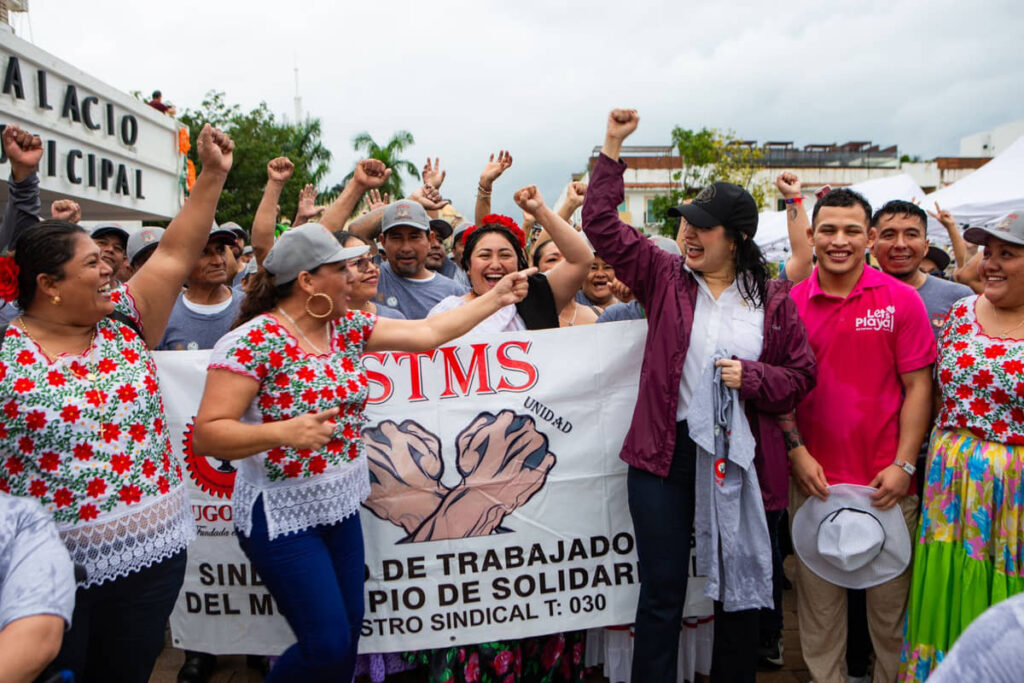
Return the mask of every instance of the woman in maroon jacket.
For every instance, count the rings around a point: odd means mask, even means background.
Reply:
[[[756,444],[755,464],[767,512],[786,508],[788,483],[786,450],[776,416],[791,410],[814,385],[815,361],[794,304],[788,296],[788,283],[769,279],[763,256],[753,240],[757,222],[757,205],[747,191],[728,183],[712,183],[692,202],[671,211],[681,219],[678,238],[684,259],[658,249],[638,231],[619,220],[617,207],[624,199],[623,173],[627,165],[618,159],[623,140],[635,129],[639,118],[634,110],[615,110],[610,114],[604,148],[592,171],[583,214],[583,227],[598,254],[615,268],[617,278],[630,287],[647,312],[648,327],[637,402],[620,457],[628,464],[629,505],[636,535],[641,578],[632,667],[632,680],[675,681],[679,630],[685,594],[694,503],[695,446],[685,424],[690,400],[714,353],[727,348],[730,359],[718,360],[724,384],[739,391]],[[711,680],[754,680],[758,654],[758,611],[724,612],[716,602],[716,632]]]

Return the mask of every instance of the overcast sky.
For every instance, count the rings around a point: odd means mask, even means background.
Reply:
[[[642,117],[633,144],[668,144],[672,126],[729,128],[747,140],[792,140],[799,144],[867,139],[927,158],[958,154],[960,137],[1024,117],[1024,24],[1019,3],[936,0],[823,2],[682,2],[678,0],[519,2],[339,2],[324,0],[126,2],[122,0],[30,0],[31,14],[12,19],[19,35],[103,81],[125,91],[159,89],[180,108],[198,106],[207,90],[218,89],[247,110],[264,99],[275,113],[292,116],[296,65],[304,112],[322,119],[325,142],[334,154],[329,186],[346,174],[356,160],[350,139],[365,129],[381,144],[397,129],[411,130],[417,143],[407,156],[420,167],[427,156],[440,156],[449,176],[442,193],[470,214],[478,174],[490,151],[511,149],[516,163],[498,183],[494,207],[512,213],[511,192],[534,182],[552,203],[572,172],[583,170],[592,147],[601,143],[607,110],[615,106],[636,107]]]

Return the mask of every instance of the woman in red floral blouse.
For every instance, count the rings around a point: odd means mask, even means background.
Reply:
[[[77,592],[73,621],[51,670],[71,670],[80,681],[147,681],[163,642],[164,628],[185,575],[185,547],[196,533],[179,464],[171,458],[163,406],[150,349],[161,337],[179,289],[201,254],[225,179],[232,162],[233,142],[225,135],[206,126],[196,141],[203,170],[179,215],[171,222],[153,256],[121,289],[110,291],[111,268],[100,259],[100,250],[81,227],[64,221],[46,221],[28,229],[16,242],[16,269],[18,301],[24,313],[7,328],[0,355],[0,491],[37,499],[52,515],[74,562],[86,572]]]
[[[1024,591],[1024,215],[1011,214],[991,227],[967,229],[963,238],[984,246],[978,269],[984,293],[960,300],[952,308],[941,333],[937,369],[941,406],[930,442],[922,514],[917,543],[900,674],[901,681],[925,680],[939,664],[962,632],[990,605]]]
[[[358,507],[369,493],[370,481],[361,436],[368,384],[359,359],[364,352],[380,350],[425,351],[463,334],[502,307],[520,301],[526,293],[528,271],[509,274],[487,294],[455,310],[429,319],[409,321],[379,318],[373,313],[347,310],[347,296],[355,278],[347,261],[366,253],[368,246],[342,248],[326,228],[315,222],[287,231],[269,252],[241,313],[242,324],[218,342],[211,357],[205,391],[196,421],[195,447],[209,456],[240,460],[233,496],[234,516],[240,543],[267,586],[299,640],[283,654],[266,681],[350,681],[363,614],[363,549]]]

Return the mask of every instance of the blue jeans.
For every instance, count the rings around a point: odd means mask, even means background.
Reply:
[[[240,546],[253,564],[297,638],[297,643],[287,649],[265,679],[266,683],[285,681],[324,682],[348,681],[352,679],[356,660],[357,644],[364,611],[364,556],[362,532],[358,513],[334,524],[316,526],[269,540],[262,498],[253,506],[251,535],[238,535]]]
[[[187,553],[183,550],[168,559],[129,575],[88,588],[77,590],[71,629],[65,633],[61,650],[42,678],[59,671],[71,671],[78,683],[144,683],[148,681],[156,660],[164,645],[164,630],[183,582],[187,559]]]

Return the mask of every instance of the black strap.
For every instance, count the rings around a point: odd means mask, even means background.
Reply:
[[[127,326],[142,338],[143,335],[138,325],[132,318],[121,312],[116,310],[106,317],[114,320]],[[9,324],[0,325],[0,348],[2,348],[3,344]]]

